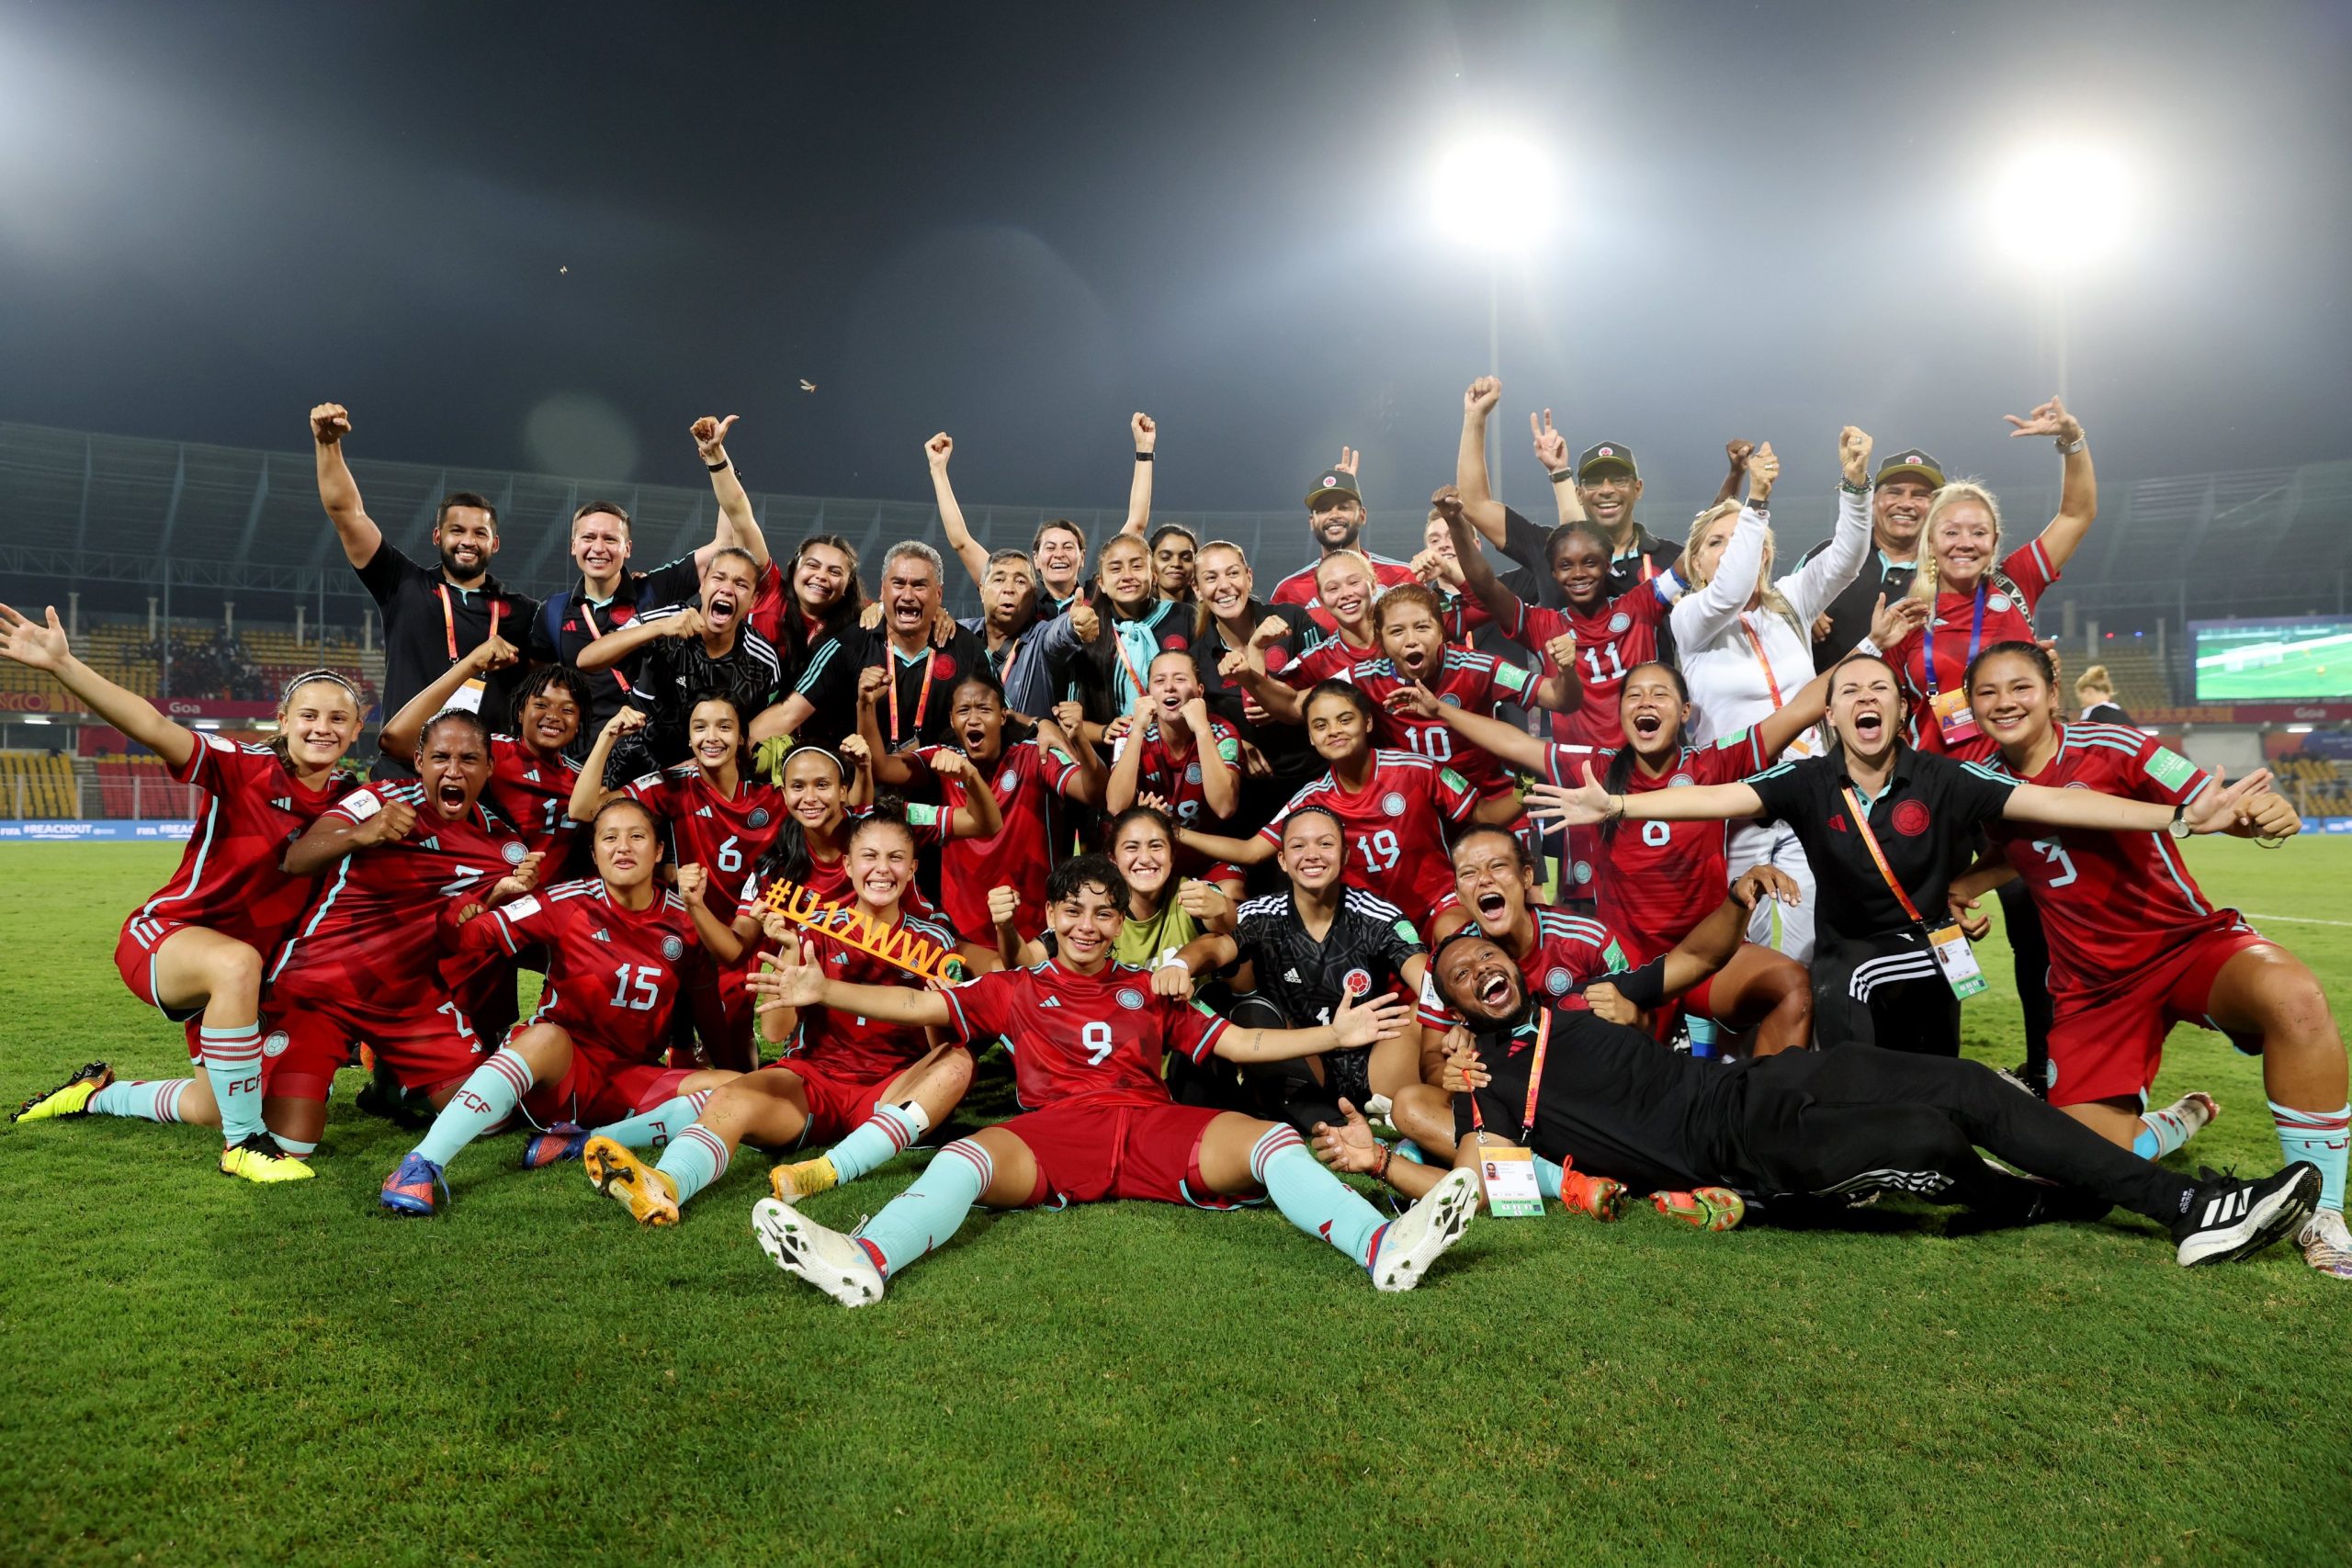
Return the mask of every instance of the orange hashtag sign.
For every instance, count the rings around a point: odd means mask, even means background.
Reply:
[[[885,928],[862,910],[819,896],[801,885],[779,877],[769,884],[760,897],[759,905],[804,928],[819,931],[847,946],[869,954],[927,981],[955,986],[972,978],[967,966],[958,955],[902,925],[895,931]]]

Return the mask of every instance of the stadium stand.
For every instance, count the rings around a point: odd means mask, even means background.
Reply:
[[[2170,681],[2154,647],[2141,640],[2118,637],[2100,644],[2094,658],[2082,659],[2074,649],[2062,649],[2068,667],[2063,674],[2067,695],[2071,701],[2073,681],[2090,662],[2104,663],[2116,690],[2118,703],[2129,713],[2136,714],[2176,705]]]
[[[19,818],[59,818],[77,816],[77,791],[72,764],[61,754],[19,750],[0,750],[0,812]]]

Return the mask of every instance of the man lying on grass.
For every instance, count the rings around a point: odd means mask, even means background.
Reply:
[[[1540,1159],[1643,1190],[1683,1193],[1716,1187],[1761,1198],[1845,1197],[1884,1189],[1968,1206],[1992,1224],[2098,1219],[2118,1205],[2167,1226],[2184,1267],[2242,1258],[2296,1231],[2310,1215],[2322,1190],[2318,1168],[2300,1161],[2258,1182],[2212,1175],[2195,1182],[2119,1147],[1974,1062],[1851,1044],[1829,1051],[1800,1050],[1724,1065],[1668,1053],[1645,1032],[1548,1001],[1532,1005],[1517,961],[1473,924],[1439,943],[1430,972],[1473,1036],[1476,1056],[1461,1069],[1471,1092],[1455,1097],[1461,1162],[1464,1167],[1501,1145],[1531,1145]],[[1345,1128],[1317,1130],[1317,1153],[1340,1170],[1376,1172],[1403,1194],[1419,1195],[1463,1175],[1387,1158],[1351,1106]],[[1635,1006],[1655,1005],[1663,959],[1611,979]],[[1976,1153],[1979,1146],[2041,1180],[2000,1171]]]
[[[1173,1104],[1160,1072],[1165,1052],[1257,1064],[1372,1045],[1410,1024],[1407,1004],[1394,997],[1339,1008],[1325,1026],[1289,1030],[1249,1029],[1152,990],[1149,974],[1112,960],[1130,897],[1123,875],[1105,856],[1081,854],[1053,868],[1046,889],[1057,955],[1034,967],[992,973],[956,989],[933,992],[831,981],[814,964],[788,962],[762,985],[762,1009],[825,1007],[900,1023],[933,1027],[973,1043],[1001,1035],[1013,1054],[1021,1115],[946,1145],[917,1180],[853,1235],[827,1230],[775,1198],[754,1206],[758,1241],[778,1265],[853,1308],[880,1299],[888,1280],[955,1234],[976,1201],[999,1210],[1131,1198],[1222,1209],[1265,1195],[1300,1229],[1323,1237],[1366,1269],[1380,1291],[1408,1291],[1464,1230],[1474,1212],[1477,1183],[1467,1169],[1432,1174],[1411,1210],[1392,1223],[1317,1163],[1295,1129],[1233,1112]]]

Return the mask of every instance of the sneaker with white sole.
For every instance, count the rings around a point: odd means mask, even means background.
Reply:
[[[886,1287],[882,1273],[855,1239],[816,1224],[789,1205],[772,1198],[760,1200],[753,1207],[752,1225],[760,1246],[778,1267],[806,1280],[844,1306],[856,1308],[881,1300]]]
[[[2203,1169],[2188,1210],[2171,1228],[2177,1244],[2177,1259],[2184,1268],[2245,1258],[2301,1229],[2316,1209],[2323,1184],[2317,1167],[2299,1160],[2261,1181],[2245,1181]]]
[[[2296,1237],[2307,1263],[2314,1269],[2336,1279],[2352,1280],[2352,1229],[2348,1229],[2345,1214],[2340,1210],[2323,1208],[2316,1210]]]
[[[1413,1290],[1434,1261],[1462,1237],[1475,1213],[1479,1195],[1479,1184],[1471,1170],[1453,1168],[1404,1214],[1383,1228],[1377,1238],[1369,1269],[1376,1288],[1385,1292]]]

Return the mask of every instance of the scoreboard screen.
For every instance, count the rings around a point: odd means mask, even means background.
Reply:
[[[2194,641],[2195,700],[2199,703],[2267,702],[2352,698],[2352,617],[2288,617],[2276,619],[2191,622],[2188,627]]]

